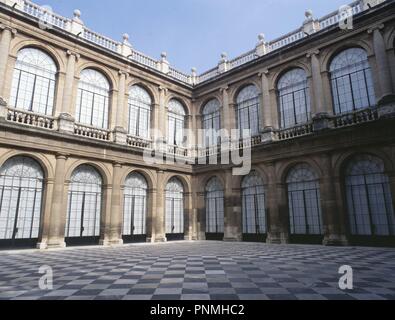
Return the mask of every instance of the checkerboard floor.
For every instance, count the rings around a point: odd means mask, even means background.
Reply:
[[[119,300],[258,300],[288,300],[292,299],[309,300],[338,300],[342,299],[395,300],[395,249],[290,245],[284,246],[253,243],[197,242],[174,242],[162,244],[140,244],[109,248],[103,247],[88,247],[46,251],[26,251],[0,252],[0,299],[10,300],[47,300],[51,299],[84,300],[102,299]],[[340,277],[338,270],[341,265],[349,265],[353,267],[354,275],[354,289],[346,291],[339,290],[338,283]],[[53,268],[53,290],[39,290],[38,283],[40,277],[39,268],[45,264]]]

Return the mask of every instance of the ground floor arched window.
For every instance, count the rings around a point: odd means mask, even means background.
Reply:
[[[42,211],[42,203],[44,174],[40,165],[34,160],[28,157],[19,156],[10,159],[1,167],[0,172],[0,242],[8,246],[20,245],[35,245],[39,236],[40,223]]]
[[[255,236],[259,237],[267,233],[265,202],[265,193],[262,179],[254,170],[252,173],[243,179],[242,186],[242,222],[244,239],[247,240],[251,238],[255,240]]]
[[[220,240],[223,238],[224,228],[224,193],[223,188],[218,178],[213,178],[207,183],[206,190],[206,237],[209,241],[212,238],[216,240]]]
[[[323,235],[322,219],[319,184],[318,178],[313,170],[307,164],[300,164],[293,168],[289,173],[287,177],[288,202],[289,208],[290,230],[291,235]]]
[[[168,183],[166,187],[166,217],[165,222],[166,236],[168,240],[179,240],[184,238],[184,189],[181,181],[176,178],[172,178]]]
[[[123,226],[123,237],[124,241],[144,241],[146,236],[146,225],[147,203],[148,186],[145,177],[138,173],[132,173],[126,178],[124,192],[124,203]]]
[[[102,201],[102,178],[99,172],[91,166],[87,165],[81,165],[72,173],[68,196],[68,202],[67,217],[65,235],[67,244],[69,245],[81,243],[96,243],[100,235],[100,221]]]
[[[388,177],[385,173],[384,164],[382,160],[376,157],[368,155],[360,155],[351,160],[346,169],[346,189],[350,230],[352,235],[361,236],[395,236],[395,220],[392,197]]]

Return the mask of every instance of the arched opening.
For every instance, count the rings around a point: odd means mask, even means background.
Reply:
[[[76,113],[76,122],[86,125],[99,128],[108,129],[108,124],[109,98],[110,94],[110,85],[106,77],[100,72],[93,69],[86,69],[81,72],[78,89]]]
[[[253,171],[246,177],[242,180],[242,214],[243,236],[243,241],[266,241],[267,233],[267,221],[266,217],[265,194],[263,182],[257,171]]]
[[[238,128],[240,131],[240,137],[242,137],[243,130],[250,130],[251,137],[258,135],[260,130],[260,107],[259,92],[258,88],[254,85],[248,85],[241,90],[237,96],[237,109],[237,120]]]
[[[186,113],[183,105],[179,101],[175,99],[171,99],[168,106],[168,145],[176,147],[184,147],[185,143],[184,142],[185,119]]]
[[[330,65],[330,74],[334,107],[334,113],[337,114],[348,113],[375,106],[376,102],[372,74],[366,51],[361,48],[350,48],[341,52],[334,57]]]
[[[133,85],[129,91],[129,98],[128,102],[129,106],[128,125],[128,134],[137,137],[145,139],[150,139],[151,119],[152,99],[148,92],[142,87],[137,85]]]
[[[179,240],[184,240],[184,189],[181,181],[176,178],[172,178],[168,183],[166,187],[166,212],[165,225],[166,237],[168,241]]]
[[[220,144],[219,132],[221,128],[220,105],[219,101],[217,99],[213,99],[208,102],[205,105],[202,112],[202,127],[204,131],[204,137],[203,141],[206,148]]]
[[[277,86],[279,103],[280,121],[280,128],[287,128],[306,123],[311,120],[311,110],[310,97],[306,72],[300,68],[295,68],[285,73],[279,80]]]
[[[210,179],[206,186],[205,192],[206,210],[206,240],[223,240],[224,236],[224,192],[223,187],[221,183],[218,178],[214,177],[215,178]]]
[[[29,157],[17,156],[10,159],[4,163],[0,170],[0,247],[34,247],[37,243],[39,236],[42,211],[42,202],[44,187],[44,173],[39,163]]]
[[[54,107],[55,99],[56,77],[58,71],[54,60],[45,52],[36,48],[31,47],[22,49],[18,53],[14,70],[10,102],[10,106],[15,108],[45,115],[52,116]]]
[[[125,243],[132,242],[146,242],[146,225],[147,207],[148,185],[144,176],[138,173],[132,173],[125,179],[124,198],[123,223],[123,239]]]
[[[68,246],[84,244],[97,244],[100,236],[100,224],[102,205],[102,178],[99,172],[93,167],[89,165],[80,165],[72,174],[68,194],[68,201],[67,218],[65,232],[65,241]]]
[[[351,241],[355,243],[388,244],[395,245],[395,220],[392,197],[388,176],[385,172],[383,160],[370,155],[360,155],[353,158],[349,163],[346,169],[345,178],[350,234]]]
[[[313,170],[306,164],[301,164],[294,167],[288,174],[286,181],[287,185],[289,214],[290,238],[292,242],[303,243],[315,243],[320,244],[323,240],[323,232],[322,213],[321,209],[319,183],[318,178]]]

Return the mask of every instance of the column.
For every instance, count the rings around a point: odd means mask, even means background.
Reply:
[[[233,179],[232,170],[227,170],[225,177],[226,181],[225,186],[224,198],[225,202],[224,223],[224,241],[242,241],[242,215],[241,198],[241,194],[240,187],[237,189],[233,188]]]
[[[205,196],[205,192],[200,192],[196,193],[196,220],[197,220],[196,224],[197,240],[206,240],[206,209]]]
[[[235,105],[229,102],[229,97],[228,86],[226,86],[219,89],[221,90],[222,98],[222,117],[224,125],[224,128],[230,133],[232,129],[236,129],[236,127],[234,110],[235,109],[231,107]]]
[[[395,99],[392,88],[392,82],[389,63],[384,40],[381,30],[384,29],[384,25],[381,24],[368,30],[368,34],[373,34],[373,44],[377,66],[377,73],[380,86],[381,90],[381,95],[378,104],[381,105],[385,105],[388,103],[394,103]]]
[[[2,30],[2,32],[0,44],[0,75],[2,75],[0,78],[0,104],[5,104],[5,100],[3,99],[4,95],[5,75],[7,67],[8,59],[12,37],[16,35],[17,31],[14,29],[9,27],[2,24],[0,24],[0,30]]]
[[[342,229],[341,222],[339,206],[336,198],[336,194],[333,171],[330,154],[324,154],[321,159],[323,174],[320,183],[320,193],[322,214],[324,233],[323,245],[347,245],[347,239]]]
[[[112,208],[112,191],[113,187],[110,183],[103,186],[103,202],[101,215],[100,228],[100,238],[99,245],[106,246],[111,245],[111,238],[112,222],[111,220],[112,216],[111,212]]]
[[[262,93],[261,97],[260,113],[262,129],[263,134],[262,139],[263,142],[269,142],[273,141],[274,137],[273,128],[272,105],[270,102],[270,88],[268,76],[269,71],[266,69],[259,73],[261,80]]]
[[[329,116],[326,110],[325,105],[324,97],[323,82],[321,74],[321,67],[320,62],[318,56],[321,52],[318,50],[307,53],[307,58],[311,58],[312,83],[312,109],[314,130],[319,131],[328,128],[329,124]]]
[[[167,111],[166,113],[167,108],[165,103],[167,94],[168,93],[168,89],[161,86],[159,88],[159,101],[158,120],[158,124],[157,131],[158,131],[156,135],[155,140],[159,140],[160,142],[167,141],[168,126],[167,115]]]
[[[147,238],[146,241],[149,242],[155,242],[156,233],[155,229],[155,225],[157,214],[157,189],[155,188],[156,189],[152,189],[148,190],[148,197],[147,216],[146,227],[147,229],[146,234]]]
[[[267,172],[268,176],[267,187],[265,191],[266,199],[265,197],[267,210],[268,232],[267,243],[274,244],[285,244],[289,242],[288,221],[287,201],[285,189],[285,186],[277,182],[275,167],[275,163],[271,162],[266,164]]]
[[[192,193],[190,192],[186,192],[188,193],[184,193],[184,201],[185,205],[184,210],[184,240],[190,241],[193,237],[194,217],[193,212]]]
[[[73,101],[73,94],[75,75],[75,66],[76,62],[80,57],[80,55],[68,49],[67,54],[68,58],[65,79],[63,92],[62,103],[57,113],[58,117],[59,124],[58,125],[59,131],[74,134],[74,118],[73,109],[74,109],[72,105]]]
[[[155,221],[153,221],[155,233],[155,242],[166,242],[165,223],[165,200],[164,171],[157,171],[157,188],[158,192],[157,193],[156,212]]]
[[[51,179],[45,179],[44,183],[45,185],[45,191],[43,196],[42,211],[42,220],[40,225],[41,229],[39,236],[38,242],[36,247],[41,250],[43,249],[47,249],[48,240],[49,236],[50,225],[51,213],[51,208],[54,186],[54,179],[50,178]]]
[[[119,73],[119,88],[118,93],[117,106],[115,118],[114,137],[115,142],[121,144],[126,144],[127,134],[126,125],[127,127],[127,118],[124,116],[127,114],[125,106],[126,82],[128,76],[127,72],[120,70]]]
[[[64,184],[65,186],[65,168],[67,159],[67,155],[63,154],[57,154],[56,157],[56,162],[54,183],[52,199],[51,204],[51,211],[50,218],[49,231],[48,248],[60,247],[64,247],[66,246],[64,238],[65,236],[65,223],[67,215],[67,207],[63,200],[65,191]]]
[[[110,225],[110,235],[109,239],[111,245],[119,245],[123,244],[122,235],[123,214],[122,205],[122,193],[121,189],[122,169],[122,165],[119,163],[113,163],[113,176],[111,198]]]

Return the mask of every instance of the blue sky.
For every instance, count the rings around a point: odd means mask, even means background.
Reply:
[[[213,67],[219,62],[221,52],[227,52],[230,59],[254,48],[259,33],[264,33],[267,40],[271,40],[300,27],[304,19],[304,13],[306,9],[312,9],[317,18],[325,15],[352,1],[342,0],[137,0],[32,0],[37,4],[51,6],[54,11],[64,16],[71,17],[74,9],[79,8],[82,13],[82,19],[88,28],[117,40],[122,40],[122,34],[126,32],[130,35],[130,41],[135,49],[155,58],[159,58],[162,51],[167,51],[169,62],[179,70],[189,73],[192,67],[198,67],[198,74]]]

